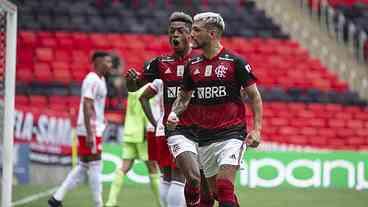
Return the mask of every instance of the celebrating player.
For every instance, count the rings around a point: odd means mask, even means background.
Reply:
[[[195,151],[198,146],[199,159],[212,193],[215,193],[221,207],[239,206],[234,189],[234,180],[245,150],[246,146],[255,147],[259,145],[262,126],[262,104],[261,97],[256,85],[256,79],[249,64],[241,58],[224,49],[220,42],[221,37],[225,28],[225,23],[218,13],[206,12],[195,15],[191,33],[193,47],[203,50],[203,55],[194,58],[187,64],[184,74],[183,87],[174,103],[166,125],[173,129],[177,128],[180,118],[187,112],[186,107],[190,106],[191,119],[196,126],[196,140],[191,140],[179,135],[169,137],[168,142],[171,151],[176,158],[180,157],[182,152]],[[241,87],[245,91],[250,100],[254,126],[246,136],[245,110],[244,103],[241,97]]]

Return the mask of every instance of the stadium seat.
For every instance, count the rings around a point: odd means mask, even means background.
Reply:
[[[37,48],[35,52],[36,52],[36,57],[37,61],[45,62],[49,62],[53,61],[54,57],[53,50],[50,48]]]
[[[30,103],[30,105],[33,107],[37,107],[44,108],[46,108],[44,107],[48,105],[48,100],[46,96],[31,96],[29,97]]]
[[[72,81],[72,75],[71,75],[69,70],[67,69],[58,69],[53,71],[53,75],[55,82],[60,83],[67,85],[71,83]]]
[[[39,82],[47,83],[51,83],[52,81],[52,75],[50,67],[50,65],[46,63],[36,63],[34,66],[34,75],[35,79]]]

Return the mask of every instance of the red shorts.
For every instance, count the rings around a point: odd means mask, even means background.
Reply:
[[[159,159],[159,153],[158,142],[154,132],[147,132],[146,134],[147,138],[148,156],[148,160],[153,161],[158,161]]]
[[[160,168],[163,168],[168,167],[172,169],[176,169],[176,165],[173,157],[168,147],[166,138],[164,137],[158,137],[156,138],[158,147],[159,154],[159,158],[158,163]]]
[[[95,154],[101,154],[102,150],[102,138],[100,137],[96,137],[94,144],[92,148],[87,147],[86,144],[86,136],[78,136],[78,155],[81,156],[87,156]]]

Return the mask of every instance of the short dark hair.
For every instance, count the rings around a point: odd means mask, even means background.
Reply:
[[[116,69],[120,68],[121,64],[121,60],[119,56],[115,54],[111,54],[112,60],[112,68]]]
[[[112,56],[109,52],[101,51],[95,51],[92,55],[91,60],[94,61],[98,58],[103,57]]]
[[[193,20],[191,16],[183,12],[176,12],[178,11],[174,12],[170,15],[169,22],[170,25],[173,22],[177,22],[177,21],[186,23],[186,26],[191,29],[192,23],[193,25]]]

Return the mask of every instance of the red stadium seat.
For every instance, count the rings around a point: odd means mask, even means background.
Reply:
[[[22,31],[19,33],[20,37],[20,45],[22,49],[27,48],[31,48],[37,46],[38,46],[38,40],[36,32],[28,31]]]
[[[52,79],[52,75],[50,67],[47,63],[36,63],[34,66],[34,76],[37,81],[45,83],[49,83],[53,81]]]
[[[84,70],[73,70],[72,69],[71,74],[73,81],[80,82],[82,82],[84,78],[87,74],[88,72]]]
[[[37,48],[36,51],[36,57],[37,61],[49,62],[53,61],[54,57],[53,50],[50,48]]]
[[[23,106],[28,106],[30,101],[29,100],[28,96],[20,95],[16,95],[15,99],[15,103],[18,107],[18,105]]]
[[[28,83],[32,81],[34,77],[33,76],[32,68],[30,67],[31,68],[23,67],[18,67],[16,71],[16,80],[24,83]]]
[[[66,62],[70,62],[72,59],[71,54],[69,50],[62,49],[58,49],[56,50],[55,51],[55,61]]]
[[[58,44],[57,39],[54,37],[42,37],[44,38],[40,38],[40,45],[39,45],[40,47],[51,48],[57,48]]]
[[[39,107],[44,109],[48,104],[48,100],[46,96],[30,96],[29,99],[30,99],[30,103],[31,107]]]
[[[59,83],[61,83],[66,84],[66,85],[71,83],[72,81],[72,76],[69,70],[61,69],[57,70],[54,70],[53,73],[54,80]]]
[[[25,49],[18,49],[17,54],[17,63],[22,64],[29,65],[27,64],[32,64],[34,60],[35,53],[33,49],[27,48],[23,48]]]

